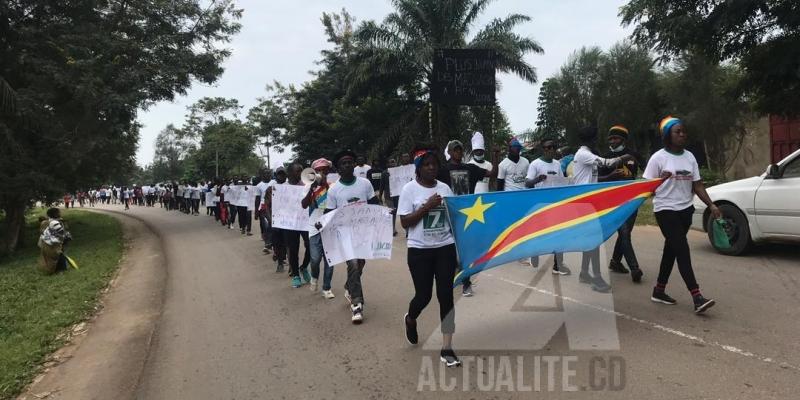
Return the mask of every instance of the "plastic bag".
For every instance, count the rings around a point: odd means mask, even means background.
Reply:
[[[727,249],[731,248],[731,244],[727,233],[725,229],[727,222],[723,219],[715,219],[712,224],[712,234],[714,246],[720,249]]]

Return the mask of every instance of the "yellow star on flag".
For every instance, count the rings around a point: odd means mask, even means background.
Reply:
[[[465,231],[473,221],[478,221],[485,224],[484,216],[484,212],[494,205],[496,203],[488,203],[486,204],[482,203],[482,198],[480,195],[476,200],[473,206],[458,210],[463,214],[467,216],[466,222],[464,226]]]

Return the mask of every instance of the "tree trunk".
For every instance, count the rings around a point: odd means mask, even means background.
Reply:
[[[11,253],[23,245],[25,221],[25,216],[26,206],[24,202],[12,202],[5,205],[3,209],[6,217],[3,235],[0,241],[0,253]]]

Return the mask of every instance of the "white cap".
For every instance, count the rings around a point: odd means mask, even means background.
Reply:
[[[475,131],[473,135],[471,141],[471,143],[472,151],[479,150],[485,150],[484,139],[484,138],[481,132],[480,132]]]

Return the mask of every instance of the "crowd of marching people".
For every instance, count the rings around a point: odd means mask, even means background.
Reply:
[[[398,219],[407,236],[407,263],[415,291],[404,317],[406,340],[412,344],[418,343],[417,318],[432,299],[434,286],[439,306],[443,344],[441,359],[448,367],[461,364],[452,347],[452,336],[455,330],[453,281],[459,267],[454,237],[445,216],[444,197],[493,191],[510,191],[643,178],[665,180],[655,192],[654,209],[659,227],[665,239],[658,276],[650,300],[664,304],[677,304],[665,291],[675,261],[692,299],[695,312],[701,314],[716,303],[702,295],[694,275],[687,238],[695,194],[708,205],[713,217],[720,218],[720,212],[705,193],[696,159],[686,148],[687,132],[680,119],[669,117],[660,122],[660,133],[664,148],[651,156],[648,163],[627,147],[628,131],[622,124],[608,129],[607,152],[596,151],[599,134],[596,128],[588,127],[579,131],[580,147],[574,152],[560,146],[555,138],[545,138],[538,143],[541,156],[529,161],[522,155],[524,147],[516,138],[509,141],[504,159],[498,161],[498,151],[488,160],[483,136],[478,132],[473,133],[469,149],[457,140],[450,141],[443,153],[429,146],[420,146],[381,167],[348,150],[339,152],[331,161],[321,157],[310,164],[315,179],[303,179],[305,165],[295,161],[273,171],[264,171],[257,177],[234,176],[226,179],[216,178],[210,181],[170,183],[127,187],[106,187],[85,194],[103,203],[157,207],[197,216],[202,208],[219,224],[247,236],[252,235],[254,223],[258,224],[264,254],[271,254],[278,272],[288,271],[291,287],[298,288],[307,285],[328,300],[336,297],[332,287],[333,265],[328,265],[320,233],[322,215],[354,202],[386,205]],[[300,204],[310,215],[308,228],[301,230],[280,229],[272,226],[271,208],[272,192],[276,185],[303,186],[306,193]],[[636,218],[635,212],[619,230],[608,267],[614,273],[629,274],[633,282],[640,283],[644,279],[631,238]],[[361,279],[366,262],[362,258],[346,261],[347,270],[344,296],[350,305],[350,319],[355,325],[363,322],[365,298]],[[608,293],[612,286],[602,278],[600,252],[598,248],[583,253],[577,279],[598,293]],[[413,164],[416,176],[404,185],[400,193],[392,193],[389,186],[390,168]],[[563,254],[553,254],[552,273],[557,276],[570,276],[573,272],[564,262]],[[472,281],[466,278],[461,287],[463,297],[474,296]],[[538,269],[540,263],[537,256],[519,262]]]

